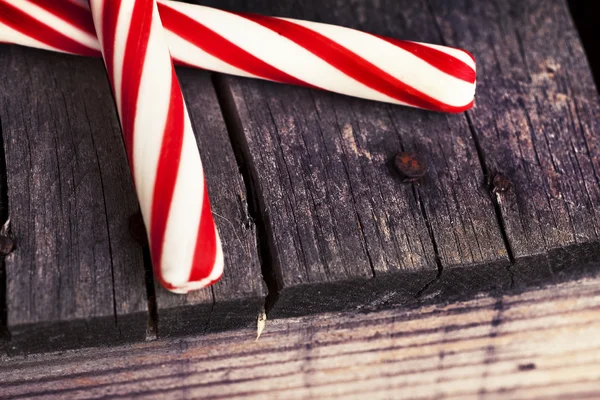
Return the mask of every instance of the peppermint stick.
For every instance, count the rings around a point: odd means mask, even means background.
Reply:
[[[201,162],[191,124],[167,46],[155,0],[90,0],[93,18],[121,122],[126,150],[149,239],[155,274],[164,287],[174,292],[183,293],[210,285],[221,277],[223,269],[223,254],[211,211]]]
[[[163,0],[158,0],[158,7],[166,32],[166,38],[174,61],[180,64],[224,73],[312,87],[363,98],[445,112],[461,112],[473,106],[476,74],[474,58],[467,52],[459,49],[382,37],[343,27],[298,20],[229,12],[207,7]],[[99,48],[86,6],[74,0],[0,0],[0,41],[83,55],[99,55]]]

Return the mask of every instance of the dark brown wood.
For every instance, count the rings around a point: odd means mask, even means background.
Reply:
[[[9,233],[15,244],[14,251],[5,258],[7,294],[7,321],[11,339],[8,351],[33,351],[144,339],[148,322],[147,301],[142,253],[128,232],[128,218],[137,206],[125,157],[119,126],[102,61],[68,56],[13,46],[2,46],[0,50],[0,114],[6,163],[8,200]]]
[[[255,225],[248,213],[245,187],[236,160],[209,73],[180,67],[177,71],[197,139],[205,172],[214,218],[219,231],[225,257],[225,270],[223,279],[212,287],[183,296],[172,294],[157,286],[158,335],[163,336],[205,332],[250,326],[255,325],[258,312],[265,301],[266,291],[261,273]]]
[[[600,397],[600,321],[597,314],[600,301],[600,282],[598,278],[552,286],[514,296],[482,296],[472,300],[408,310],[396,309],[370,313],[325,314],[317,316],[269,321],[260,339],[255,341],[255,330],[248,329],[196,337],[70,352],[0,360],[0,397],[62,399],[133,398],[185,399],[189,398],[264,399],[347,398],[392,399],[579,399]]]
[[[475,108],[468,113],[487,168],[492,173],[501,172],[512,182],[511,190],[493,195],[500,211],[510,247],[517,262],[514,272],[522,282],[545,280],[550,275],[575,273],[582,261],[600,260],[600,102],[586,58],[564,0],[496,1],[476,2],[432,0],[431,8],[446,43],[470,49],[478,59],[478,91]]]
[[[316,91],[236,78],[226,78],[223,87],[238,115],[240,141],[245,141],[248,163],[252,169],[262,211],[273,241],[271,247],[281,293],[273,315],[293,315],[320,310],[359,307],[366,305],[409,301],[443,267],[456,290],[509,287],[510,278],[503,265],[508,265],[509,259],[468,124],[464,115],[447,115],[365,101]],[[361,1],[348,6],[345,1],[272,2],[256,1],[226,3],[233,9],[339,24],[395,37],[439,43],[439,33],[425,2],[384,2]],[[430,169],[425,179],[412,185],[404,185],[392,169],[394,155],[400,150],[415,152],[426,160]]]

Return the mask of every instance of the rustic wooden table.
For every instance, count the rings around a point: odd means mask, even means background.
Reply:
[[[461,115],[448,115],[370,102],[313,90],[219,75],[183,68],[178,71],[199,144],[226,259],[225,278],[214,287],[185,296],[171,295],[153,283],[147,248],[135,239],[137,202],[128,170],[117,117],[102,61],[4,45],[0,46],[0,178],[0,217],[5,223],[2,232],[15,243],[0,269],[0,396],[98,397],[138,392],[157,397],[182,397],[277,394],[282,398],[354,395],[366,390],[385,398],[399,398],[396,388],[409,386],[403,397],[526,398],[555,394],[600,396],[600,349],[600,162],[600,101],[583,48],[564,0],[329,0],[323,1],[213,0],[201,4],[344,25],[394,37],[460,47],[470,50],[477,58],[478,86],[475,108]],[[426,159],[429,169],[424,181],[401,184],[389,162],[401,150],[414,151]],[[254,344],[257,313],[266,302],[269,320],[263,339]],[[510,183],[502,191],[494,177],[503,177]],[[66,353],[38,354],[79,348]]]

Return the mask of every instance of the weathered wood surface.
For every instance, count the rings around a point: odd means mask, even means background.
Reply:
[[[363,314],[333,314],[271,321],[259,340],[255,341],[255,331],[249,329],[169,341],[161,341],[104,349],[93,349],[0,361],[0,398],[112,398],[127,397],[173,399],[202,398],[258,398],[289,399],[312,398],[433,399],[574,399],[597,398],[600,394],[600,278],[592,279],[553,286],[513,296],[482,296],[470,301],[405,310],[394,310]]]
[[[346,1],[310,2],[252,0],[202,3],[233,9],[340,24],[394,37],[458,46],[472,51],[477,58],[479,82],[476,107],[467,114],[451,116],[369,102],[304,89],[227,77],[219,88],[229,100],[230,118],[237,119],[236,135],[240,138],[271,242],[269,246],[281,296],[272,315],[294,315],[325,309],[410,301],[438,267],[443,270],[440,279],[421,293],[434,295],[496,289],[546,280],[560,268],[569,268],[580,261],[598,259],[600,189],[598,178],[598,98],[580,43],[563,1],[491,1],[475,5],[465,1],[358,1],[349,6]],[[430,172],[424,181],[412,186],[401,186],[387,164],[398,150],[415,150],[429,160]],[[490,183],[498,173],[505,174],[513,185],[506,193],[496,193]]]
[[[476,107],[468,113],[488,171],[505,174],[513,185],[512,189],[496,195],[509,244],[518,264],[514,271],[526,280],[546,278],[549,274],[558,273],[554,258],[572,258],[569,264],[600,257],[600,100],[584,53],[564,1],[496,1],[482,2],[433,0],[431,6],[446,43],[471,49],[478,57],[478,89]],[[517,261],[539,255],[540,262]],[[554,256],[557,250],[562,257]]]
[[[16,249],[5,258],[6,280],[7,324],[11,335],[10,350],[25,347],[32,350],[42,350],[51,347],[88,345],[98,342],[112,342],[124,339],[141,340],[145,338],[148,316],[142,252],[128,234],[128,217],[137,207],[125,158],[119,126],[102,62],[16,47],[2,46],[0,52],[0,113],[5,154],[10,232]]]
[[[243,327],[255,324],[258,312],[263,304],[267,293],[261,274],[255,225],[249,214],[245,188],[210,77],[207,72],[182,68],[177,71],[197,139],[204,168],[214,217],[222,241],[226,267],[221,281],[212,287],[183,296],[170,293],[157,285],[158,334],[167,336],[185,333],[194,333]]]

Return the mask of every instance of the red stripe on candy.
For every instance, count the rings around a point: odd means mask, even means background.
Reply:
[[[238,14],[283,36],[301,46],[348,76],[367,86],[396,100],[417,107],[437,111],[458,113],[466,110],[471,107],[467,105],[458,107],[447,104],[421,92],[389,74],[370,62],[332,40],[321,34],[305,27],[286,20],[252,14]]]
[[[121,0],[115,0],[115,5],[118,1],[118,6],[110,7],[107,2],[103,2],[102,17],[102,27],[101,38],[105,62],[109,79],[113,88],[113,92],[118,91],[114,86],[114,52],[116,36],[116,28],[120,3]]]
[[[439,50],[416,42],[406,41],[375,35],[377,37],[409,52],[441,71],[451,76],[469,83],[475,83],[476,73],[474,69],[459,59],[451,55]],[[474,60],[473,56],[465,52],[468,55]]]
[[[170,102],[157,168],[153,196],[151,216],[150,241],[153,260],[158,274],[160,274],[159,268],[161,264],[162,252],[166,227],[177,178],[182,150],[185,125],[184,101],[180,90],[174,69],[172,68]]]
[[[88,56],[99,56],[98,51],[73,40],[22,11],[6,2],[0,2],[0,21],[11,28],[48,46],[70,53]]]
[[[216,258],[217,246],[217,242],[214,219],[211,210],[206,183],[206,180],[204,183],[204,192],[201,216],[200,224],[198,232],[194,257],[190,278],[190,282],[199,281],[207,278],[213,270]],[[220,277],[211,283],[211,284],[219,280]]]
[[[95,36],[96,33],[90,11],[75,4],[68,1],[46,0],[34,0],[33,2],[40,7],[53,14],[59,18],[87,33]]]
[[[141,80],[151,29],[153,6],[152,0],[136,0],[131,19],[130,32],[135,32],[127,37],[123,65],[123,70],[121,86],[121,107],[122,129],[127,153],[130,164],[133,168],[134,125]],[[113,32],[116,31],[116,19],[114,25]]]
[[[166,5],[158,3],[161,19],[164,25],[175,34],[215,57],[235,67],[262,78],[278,82],[283,82],[302,86],[315,87],[315,86],[294,77],[268,64],[220,35],[199,22],[176,10]]]

